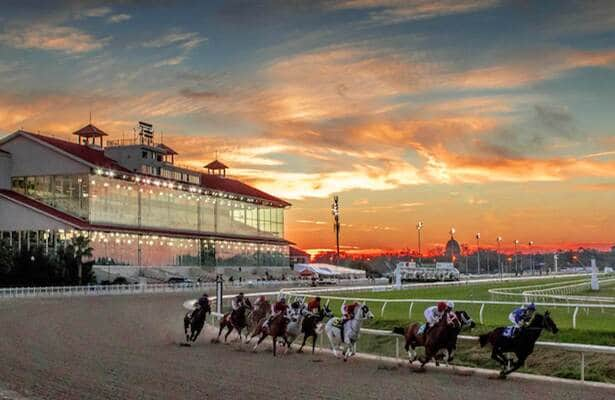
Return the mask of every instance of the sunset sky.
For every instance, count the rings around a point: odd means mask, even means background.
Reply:
[[[88,122],[91,110],[93,123],[115,138],[131,135],[137,120],[150,121],[168,144],[180,153],[179,163],[200,168],[217,154],[230,168],[229,173],[293,203],[287,214],[287,238],[305,249],[332,248],[334,241],[330,210],[331,196],[340,195],[343,248],[354,250],[416,248],[416,221],[425,222],[424,241],[429,248],[446,242],[451,225],[456,228],[458,241],[475,245],[474,234],[481,231],[481,244],[494,245],[498,234],[510,248],[514,239],[535,241],[538,248],[586,245],[610,247],[615,241],[615,1],[600,2],[464,0],[425,0],[270,1],[185,2],[172,5],[170,1],[70,2],[6,1],[0,4],[0,136],[22,129],[65,137]]]

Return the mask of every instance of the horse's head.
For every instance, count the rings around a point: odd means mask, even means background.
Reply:
[[[331,318],[334,316],[332,311],[331,310],[328,305],[325,305],[321,310],[321,316],[324,317]]]
[[[456,316],[460,320],[462,324],[462,328],[467,327],[472,330],[476,325],[476,324],[466,311],[457,311],[459,312],[455,312]]]
[[[361,320],[366,319],[372,319],[374,318],[374,314],[370,311],[369,307],[365,304],[359,306],[359,310],[356,313],[356,318]]]
[[[543,324],[543,326],[546,330],[556,334],[559,330],[556,325],[556,324],[553,319],[552,319],[549,311],[546,311],[544,315]]]

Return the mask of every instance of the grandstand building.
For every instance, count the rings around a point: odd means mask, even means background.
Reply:
[[[284,212],[290,203],[226,176],[227,167],[216,159],[201,172],[175,165],[176,151],[160,143],[155,143],[152,125],[140,122],[140,132],[130,139],[104,142],[107,134],[90,124],[75,132],[76,140],[71,142],[20,130],[0,140],[0,233],[15,247],[43,246],[46,252],[52,252],[76,235],[84,235],[90,238],[96,264],[142,266],[260,267],[289,267],[289,242],[284,239]]]

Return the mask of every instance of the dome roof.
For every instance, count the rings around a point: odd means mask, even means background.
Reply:
[[[445,252],[447,256],[460,255],[461,251],[461,249],[459,243],[453,238],[451,238],[446,244]]]

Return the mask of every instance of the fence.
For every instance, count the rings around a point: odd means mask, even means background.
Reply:
[[[556,349],[566,351],[578,352],[580,355],[580,380],[585,383],[585,371],[586,367],[585,354],[605,354],[615,356],[615,347],[609,346],[603,346],[569,343],[545,342],[539,341],[535,343],[537,347]],[[390,337],[395,339],[395,358],[401,360],[402,336],[393,333],[389,331],[375,329],[361,328],[361,334],[383,337]],[[269,296],[273,296],[280,295],[281,291],[279,292],[253,293],[245,295],[248,297],[257,297],[262,295]],[[478,337],[472,336],[460,335],[459,340],[478,342]],[[223,314],[219,314],[214,312],[211,317],[213,323],[215,319],[222,317]],[[324,347],[324,334],[319,336],[321,337],[320,347]],[[186,302],[183,306],[190,308],[192,303]],[[225,295],[224,299],[231,299],[234,295]],[[384,312],[384,305],[381,311]],[[433,299],[428,301],[433,303]],[[294,292],[293,296],[298,294]],[[371,301],[376,299],[368,299]]]
[[[66,286],[32,287],[0,288],[0,298],[55,297],[90,296],[105,295],[127,295],[132,294],[190,292],[215,289],[215,282],[195,282],[193,283],[159,284],[134,284],[110,285]],[[311,282],[296,280],[298,281],[243,281],[225,282],[225,288],[256,288],[277,287],[293,285],[302,285],[305,289]],[[351,280],[332,280],[330,284],[341,285],[364,285],[371,281],[367,279],[353,279]]]

